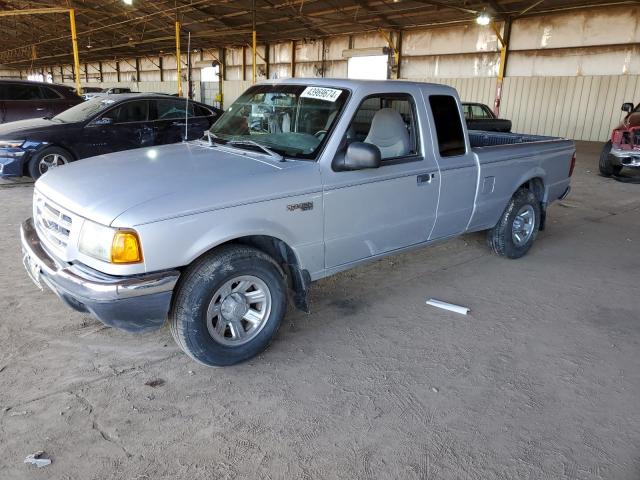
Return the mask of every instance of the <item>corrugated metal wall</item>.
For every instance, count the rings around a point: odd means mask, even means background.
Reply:
[[[616,76],[548,77],[509,77],[505,79],[502,101],[501,116],[512,120],[514,131],[525,133],[559,136],[577,140],[604,141],[608,138],[612,130],[624,116],[620,109],[623,102],[628,101],[637,103],[640,99],[640,75],[620,75]]]
[[[577,140],[596,141],[604,141],[624,116],[620,109],[624,101],[640,103],[640,75],[628,75],[602,76],[558,77],[506,77],[504,81],[501,108],[501,117],[512,120],[514,132],[558,136]],[[419,81],[446,84],[457,89],[463,101],[478,102],[493,106],[496,87],[496,78],[424,78]]]
[[[223,105],[226,109],[236,99],[248,88],[252,85],[252,81],[232,80],[228,81],[223,81]]]

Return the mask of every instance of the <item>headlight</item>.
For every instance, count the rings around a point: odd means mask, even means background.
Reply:
[[[0,148],[18,148],[22,146],[25,142],[25,140],[0,140]]]
[[[118,264],[139,263],[143,261],[141,246],[137,233],[132,230],[125,230],[108,227],[86,220],[81,231],[78,247],[80,252],[103,261]]]

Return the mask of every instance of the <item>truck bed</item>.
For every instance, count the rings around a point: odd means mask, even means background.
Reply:
[[[480,165],[476,209],[470,225],[470,230],[481,230],[495,225],[504,207],[514,193],[514,186],[521,185],[531,179],[537,179],[535,187],[542,203],[547,205],[565,194],[569,186],[569,174],[575,146],[572,141],[556,137],[510,133],[475,131],[469,131],[470,143]]]

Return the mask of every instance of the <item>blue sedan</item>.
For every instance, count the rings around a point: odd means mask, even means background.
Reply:
[[[204,131],[209,129],[222,113],[219,109],[201,103],[159,94],[117,94],[86,101],[50,118],[23,120],[0,125],[0,177],[7,177],[28,175],[36,179],[49,170],[85,158],[118,151],[179,142],[186,138],[191,140],[202,137]]]

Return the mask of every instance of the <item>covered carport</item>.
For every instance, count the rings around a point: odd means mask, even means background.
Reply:
[[[386,258],[315,283],[311,291],[311,314],[290,309],[271,347],[252,361],[216,370],[193,363],[173,342],[168,329],[137,336],[106,327],[87,315],[71,311],[50,293],[37,291],[23,270],[18,227],[32,212],[33,183],[27,180],[0,180],[0,383],[0,479],[318,478],[443,479],[561,478],[574,479],[635,479],[639,476],[640,418],[637,407],[640,390],[640,303],[636,292],[640,265],[634,251],[640,241],[640,197],[633,170],[619,181],[597,175],[601,148],[623,116],[622,102],[640,102],[640,5],[636,2],[551,0],[433,1],[157,1],[63,2],[0,0],[0,78],[29,78],[88,87],[124,86],[139,91],[175,93],[227,108],[253,82],[282,78],[343,77],[373,74],[353,69],[376,58],[385,78],[441,83],[457,87],[462,100],[483,103],[513,123],[513,131],[575,139],[578,159],[570,196],[549,209],[546,227],[527,256],[514,262],[489,254],[484,233],[469,234],[432,247]],[[430,297],[470,307],[466,316],[426,306]],[[23,463],[26,456],[41,451],[52,463],[40,469]],[[74,11],[76,35],[72,35],[69,9]]]

